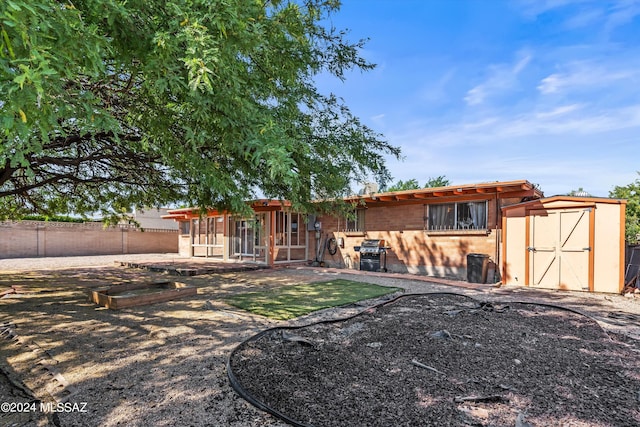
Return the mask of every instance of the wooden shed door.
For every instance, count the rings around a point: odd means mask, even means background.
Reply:
[[[539,211],[531,211],[530,226],[530,244],[528,248],[529,254],[530,274],[529,283],[534,286],[545,288],[575,290],[589,290],[590,252],[590,234],[591,208],[582,209],[563,209]]]

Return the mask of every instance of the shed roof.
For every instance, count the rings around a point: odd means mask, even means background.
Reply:
[[[502,207],[503,211],[535,205],[542,205],[557,202],[575,202],[592,205],[596,203],[609,204],[626,204],[628,200],[621,199],[598,197],[567,196],[562,195],[553,196],[524,202],[512,205]]]

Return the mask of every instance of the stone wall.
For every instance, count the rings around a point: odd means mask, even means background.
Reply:
[[[97,255],[148,253],[178,253],[178,230],[158,229],[147,229],[141,231],[132,226],[122,225],[106,228],[100,223],[75,223],[32,221],[22,221],[12,222],[0,222],[0,258],[42,257]]]

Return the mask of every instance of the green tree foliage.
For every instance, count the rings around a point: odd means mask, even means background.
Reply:
[[[391,192],[396,191],[411,190],[423,188],[445,187],[450,185],[450,180],[446,178],[447,177],[443,175],[436,177],[430,177],[422,188],[416,179],[412,179],[405,181],[400,180],[395,183],[385,190]]]
[[[66,216],[54,216],[50,217],[45,215],[27,215],[22,218],[22,220],[42,221],[49,222],[49,221],[56,222],[79,223],[85,222],[83,219]]]
[[[632,183],[625,186],[616,186],[609,194],[610,197],[614,198],[627,199],[626,212],[625,235],[626,241],[633,244],[638,243],[638,236],[640,236],[640,177]]]
[[[359,121],[335,95],[319,93],[313,81],[321,73],[344,79],[346,70],[374,68],[358,55],[364,41],[348,42],[345,32],[323,26],[328,16],[338,10],[338,0],[129,0],[2,0],[0,8],[0,215],[17,217],[27,212],[48,213],[120,212],[134,205],[155,206],[173,202],[242,211],[246,200],[259,196],[292,200],[295,207],[303,209],[313,197],[328,198],[348,194],[350,182],[371,174],[381,183],[389,179],[383,156],[400,152]]]
[[[415,179],[409,179],[411,180],[404,181],[400,180],[395,183],[387,188],[386,191],[392,192],[397,191],[410,190],[417,189],[421,188],[417,180]]]
[[[435,177],[430,177],[423,187],[427,188],[444,187],[451,185],[451,184],[450,180],[445,177],[447,176],[442,175],[434,178]]]

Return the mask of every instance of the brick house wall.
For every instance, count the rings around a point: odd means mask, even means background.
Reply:
[[[494,182],[361,195],[348,197],[344,201],[364,210],[364,222],[351,218],[349,227],[355,224],[358,231],[347,230],[346,219],[335,214],[312,215],[307,226],[306,243],[284,248],[274,244],[276,222],[273,218],[280,212],[288,212],[290,203],[264,199],[248,202],[256,214],[269,213],[269,257],[262,261],[272,265],[279,262],[323,261],[326,266],[358,270],[360,261],[358,252],[353,249],[365,239],[384,239],[389,247],[386,268],[392,272],[403,272],[466,279],[467,254],[479,253],[488,255],[495,265],[500,265],[501,228],[502,224],[501,207],[542,197],[542,192],[527,180],[514,181]],[[449,226],[429,231],[429,206],[456,204],[455,220],[451,222],[453,229]],[[164,218],[186,224],[199,218],[200,210],[193,208],[171,210]],[[191,235],[182,234],[179,239],[180,253],[186,256],[198,256],[197,249],[190,241]],[[332,237],[343,243],[333,256],[326,250],[327,242]],[[438,217],[438,224],[444,224],[443,216],[448,222],[450,213],[440,210],[438,216],[434,213],[432,218]],[[224,214],[211,208],[206,217]],[[313,226],[316,221],[321,222],[321,231],[316,233]],[[478,206],[481,201],[486,202],[486,211],[480,211]],[[231,238],[231,230],[225,230],[225,238]]]
[[[384,239],[389,249],[387,253],[387,268],[389,272],[423,274],[441,277],[461,278],[466,277],[466,255],[470,253],[481,253],[489,255],[494,259],[496,251],[495,215],[489,215],[490,229],[486,232],[451,232],[444,234],[426,232],[424,222],[424,205],[371,208],[365,210],[365,233],[339,231],[339,221],[344,225],[344,220],[329,216],[321,216],[323,241],[331,237],[343,239],[344,248],[340,247],[334,256],[324,251],[324,261],[327,266],[359,269],[359,254],[354,250],[354,246],[359,246],[364,239]],[[315,239],[315,233],[310,234],[313,247],[319,243]],[[495,201],[489,203],[489,209],[495,205]]]
[[[316,238],[316,232],[309,232],[311,262],[315,260],[316,250],[320,244],[326,247],[327,239],[334,238],[343,243],[333,256],[325,249],[322,260],[326,266],[341,268],[359,269],[359,253],[353,249],[365,239],[384,239],[387,247],[386,269],[391,272],[422,274],[440,277],[467,279],[467,255],[475,252],[490,256],[491,277],[500,261],[501,231],[502,224],[501,207],[522,202],[524,197],[538,197],[542,194],[526,181],[495,183],[493,187],[483,186],[466,188],[462,191],[456,187],[417,190],[413,192],[384,193],[362,197],[359,203],[364,205],[364,232],[346,231],[346,219],[331,215],[322,215],[317,218],[322,223],[321,244]],[[487,201],[487,213],[486,230],[464,230],[432,231],[428,230],[427,216],[428,206],[436,204],[474,202]]]

